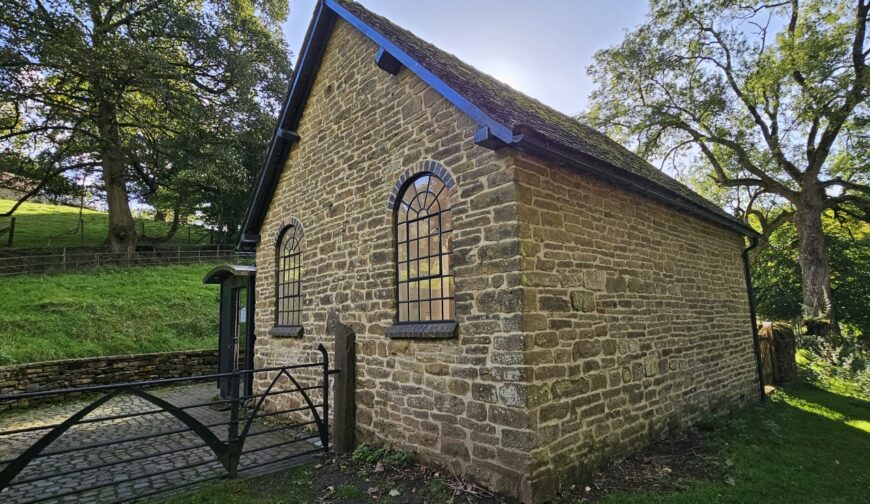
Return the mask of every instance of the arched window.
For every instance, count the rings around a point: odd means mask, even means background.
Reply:
[[[302,301],[301,290],[301,278],[302,272],[300,243],[302,238],[302,229],[296,225],[288,225],[281,232],[277,241],[276,258],[276,326],[281,327],[301,326]]]
[[[453,321],[455,317],[454,282],[451,266],[452,238],[452,215],[448,191],[443,180],[431,173],[422,173],[409,181],[399,196],[396,210],[398,315],[398,323],[414,323],[434,321]]]

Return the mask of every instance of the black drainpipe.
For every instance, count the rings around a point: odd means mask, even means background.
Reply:
[[[749,303],[753,340],[759,384],[759,393],[761,402],[767,399],[764,390],[762,365],[760,351],[760,342],[758,332],[754,294],[751,277],[749,253],[758,245],[758,237],[754,236],[749,236],[750,242],[749,246],[743,250],[742,254],[746,286]]]

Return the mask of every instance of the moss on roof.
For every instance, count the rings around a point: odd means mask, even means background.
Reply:
[[[718,215],[744,228],[745,224],[599,131],[544,104],[518,91],[396,25],[387,19],[371,12],[355,2],[344,0],[334,0],[355,16],[385,37],[491,117],[516,133],[533,133],[564,148],[590,156],[606,164],[610,170],[621,170],[642,178],[686,201]]]

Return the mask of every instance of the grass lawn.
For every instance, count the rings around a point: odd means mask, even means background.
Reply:
[[[18,363],[69,358],[195,349],[217,348],[218,303],[218,286],[202,284],[202,277],[213,266],[206,264],[199,265],[105,269],[84,273],[12,276],[0,281],[0,364]]]
[[[672,439],[604,469],[602,473],[558,500],[559,504],[590,502],[606,504],[787,503],[870,503],[870,398],[861,395],[855,384],[834,378],[821,381],[819,387],[800,382],[775,392],[766,403],[749,406],[731,415],[704,424],[696,431],[703,440],[694,449],[681,454],[667,448]],[[304,502],[355,503],[403,503],[407,502],[458,503],[511,502],[496,496],[482,496],[455,490],[461,485],[436,473],[410,469],[378,471],[369,464],[360,464],[344,458],[250,480],[218,483],[169,501],[174,504],[237,503],[273,504]],[[687,477],[679,465],[703,465],[705,477]],[[621,479],[626,465],[637,464],[640,459],[647,465],[627,470],[640,477]],[[803,354],[799,360],[804,371],[814,366]],[[619,471],[623,473],[609,479],[603,476]],[[666,488],[657,492],[650,492],[649,488]],[[662,460],[673,462],[674,467],[668,467]],[[389,495],[394,488],[399,495]],[[670,453],[668,460],[661,453]]]
[[[96,247],[101,245],[106,238],[108,226],[108,218],[106,213],[87,209],[83,210],[82,217],[84,221],[84,238],[78,228],[79,211],[77,207],[26,202],[15,211],[16,222],[12,248],[31,248]],[[138,219],[137,224],[137,233],[144,226],[146,236],[160,237],[166,234],[170,223],[157,222],[150,219]],[[188,226],[183,226],[169,243],[176,245],[185,245],[188,241]],[[202,228],[190,226],[190,239],[194,244],[206,233]],[[0,212],[6,212],[14,205],[15,201],[0,199]],[[8,234],[3,233],[0,237],[0,250],[7,249]],[[10,218],[0,218],[0,230],[8,227]]]

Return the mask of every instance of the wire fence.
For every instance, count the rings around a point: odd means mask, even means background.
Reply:
[[[146,251],[140,251],[130,254],[102,251],[61,249],[55,253],[42,253],[18,254],[0,257],[0,277],[26,274],[43,273],[70,272],[96,269],[104,267],[118,267],[195,264],[200,263],[232,262],[238,264],[253,264],[252,254],[241,254],[230,248],[205,248],[191,249],[179,247],[175,249],[158,249]]]
[[[88,214],[83,218],[61,214],[56,217],[49,214],[40,216],[25,215],[20,220],[17,216],[0,217],[0,249],[18,249],[56,247],[79,247],[98,246],[105,238],[107,225],[103,214]],[[227,238],[226,233],[191,224],[182,224],[167,243],[172,245],[189,246],[207,246],[224,245]],[[135,227],[140,238],[148,236],[152,238],[166,235],[169,227],[167,223],[137,218]]]

